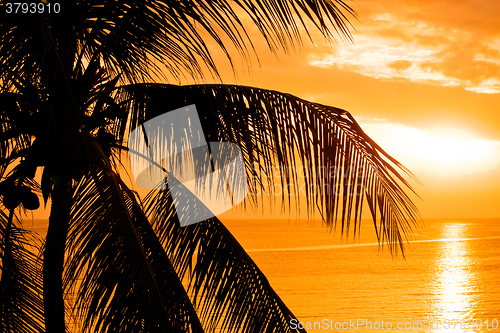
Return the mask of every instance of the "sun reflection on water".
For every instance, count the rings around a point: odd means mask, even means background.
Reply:
[[[473,273],[471,270],[471,260],[469,255],[471,250],[467,241],[463,240],[452,240],[467,238],[468,234],[467,230],[468,224],[458,223],[457,224],[447,225],[443,227],[441,238],[450,240],[441,242],[436,266],[437,270],[437,278],[435,291],[436,303],[435,316],[434,320],[439,320],[439,327],[441,332],[449,332],[450,327],[446,328],[448,324],[454,327],[453,331],[468,332],[473,332],[472,326],[472,322],[468,322],[469,327],[465,326],[467,319],[473,318],[472,310],[475,302],[473,279]],[[462,321],[462,328],[459,322],[455,327],[454,325],[457,321],[462,319],[466,321]]]

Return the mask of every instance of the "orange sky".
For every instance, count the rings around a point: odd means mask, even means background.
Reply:
[[[346,109],[354,115],[368,134],[417,175],[425,186],[414,185],[424,201],[416,200],[424,218],[477,217],[500,217],[500,79],[500,1],[478,0],[359,0],[350,4],[358,14],[359,21],[351,20],[354,27],[354,44],[343,43],[340,39],[334,44],[328,44],[316,33],[312,33],[315,45],[304,39],[304,47],[287,56],[281,51],[278,59],[270,53],[256,29],[249,25],[248,32],[259,56],[260,68],[254,57],[252,70],[248,70],[248,64],[235,56],[236,79],[222,52],[215,47],[210,47],[224,82],[261,87],[290,93],[306,99]],[[225,213],[227,217],[242,216],[241,211]],[[37,212],[34,216],[45,217],[43,213]],[[181,84],[189,84],[190,80],[182,80]]]
[[[213,51],[224,82],[255,86],[291,93],[303,98],[347,109],[358,119],[365,131],[418,176],[424,186],[415,185],[424,202],[417,202],[424,218],[443,217],[500,217],[500,76],[500,1],[482,0],[434,0],[430,1],[410,0],[393,1],[385,0],[360,0],[350,5],[358,12],[359,21],[352,20],[355,30],[354,45],[345,43],[327,44],[317,34],[313,34],[315,46],[304,39],[304,47],[289,56],[279,53],[279,60],[267,50],[263,41],[251,28],[250,35],[258,53],[261,67],[254,60],[251,72],[245,71],[246,65],[236,61],[237,73],[236,80],[221,52]]]

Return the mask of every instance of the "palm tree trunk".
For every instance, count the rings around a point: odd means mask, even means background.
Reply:
[[[69,220],[69,207],[67,203],[70,192],[70,182],[61,182],[60,184],[56,184],[52,193],[52,202],[44,253],[43,270],[43,287],[44,303],[45,325],[47,333],[65,333],[65,317],[63,293],[63,276],[65,249]]]

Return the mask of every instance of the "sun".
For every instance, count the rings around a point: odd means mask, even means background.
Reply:
[[[480,139],[461,129],[448,127],[444,127],[426,131],[399,124],[394,124],[379,120],[371,122],[360,121],[363,129],[391,155],[414,172],[423,172],[443,176],[455,176],[487,171],[500,165],[500,142],[498,141]]]

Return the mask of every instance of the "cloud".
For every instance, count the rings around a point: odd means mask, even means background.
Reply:
[[[484,0],[478,1],[463,1],[445,0],[429,1],[403,0],[396,3],[387,0],[374,2],[370,1],[360,1],[358,11],[362,20],[360,25],[356,26],[358,33],[355,37],[355,45],[338,45],[331,48],[330,52],[314,53],[309,54],[309,65],[323,68],[334,66],[359,73],[366,76],[387,79],[404,79],[414,82],[451,86],[461,86],[468,90],[480,93],[500,93],[500,21],[498,17],[500,10],[500,2]]]
[[[408,69],[412,66],[412,62],[408,60],[397,60],[393,62],[388,64],[388,67],[393,69],[397,71],[400,71]]]
[[[311,54],[309,60],[309,65],[324,68],[335,66],[339,68],[356,72],[366,76],[388,79],[395,78],[403,78],[415,82],[420,82],[436,84],[447,86],[453,86],[461,84],[456,78],[445,76],[442,72],[420,65],[425,64],[434,64],[436,55],[438,50],[424,47],[399,41],[387,40],[381,37],[372,37],[361,35],[356,38],[356,44],[339,47],[341,49],[333,54],[325,54],[321,55]],[[401,65],[396,69],[394,66],[395,63]],[[407,66],[400,66],[403,64]]]

